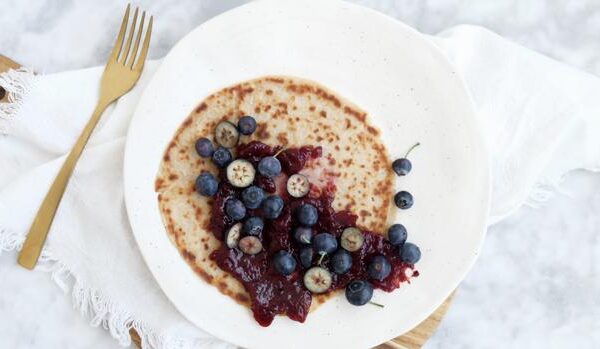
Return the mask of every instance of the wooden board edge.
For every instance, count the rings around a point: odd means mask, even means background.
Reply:
[[[400,336],[375,348],[377,349],[420,349],[435,332],[449,308],[457,290],[455,290],[429,317],[412,330]]]
[[[0,55],[0,73],[13,69],[20,67],[20,65],[16,62],[2,55]],[[4,89],[0,86],[0,103],[5,103],[8,99],[8,95]]]

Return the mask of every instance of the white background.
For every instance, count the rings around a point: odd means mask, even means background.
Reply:
[[[490,228],[480,259],[460,288],[448,314],[426,348],[592,348],[600,346],[600,175],[577,171],[566,179],[560,192],[539,208],[524,207],[508,219]],[[600,75],[600,1],[596,0],[378,0],[355,1],[402,20],[425,33],[434,34],[452,25],[466,23],[483,25],[514,41],[596,75]],[[125,5],[125,1],[0,0],[0,52],[40,72],[54,72],[103,64],[113,42]],[[104,329],[93,328],[72,308],[70,297],[53,284],[46,273],[26,271],[16,267],[16,253],[4,253],[0,259],[0,348],[118,348]],[[150,55],[155,58],[163,57],[177,40],[199,24],[215,15],[244,2],[237,0],[187,0],[183,1],[136,1],[156,16]]]

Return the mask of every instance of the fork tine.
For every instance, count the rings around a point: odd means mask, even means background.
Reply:
[[[141,71],[144,65],[146,58],[149,46],[149,44],[151,36],[153,20],[153,16],[151,16],[149,22],[148,28],[147,28],[142,48],[136,64],[135,65],[134,70],[139,71]]]
[[[121,51],[124,36],[128,22],[129,15],[130,9],[130,4],[128,4],[123,18],[118,36],[110,56],[109,62],[112,61],[116,61]]]
[[[143,31],[145,18],[145,11],[143,11],[136,38],[134,45],[134,47],[131,52],[131,56],[126,64],[126,65],[130,66],[130,69],[133,69],[134,64],[136,56],[138,51],[139,45],[141,39],[141,35]]]
[[[134,14],[127,41],[124,47],[122,57],[120,61],[121,64],[125,64],[126,61],[130,52],[131,46],[132,41],[137,21],[137,18],[139,9],[140,8],[136,7]]]

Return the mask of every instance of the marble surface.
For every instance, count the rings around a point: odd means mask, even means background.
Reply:
[[[600,346],[600,217],[600,175],[579,171],[567,177],[559,193],[538,208],[524,207],[507,219],[490,228],[480,259],[460,287],[452,307],[433,338],[427,343],[426,348],[595,348]],[[398,18],[423,32],[433,34],[455,24],[466,23],[483,25],[519,43],[594,74],[600,75],[600,3],[596,0],[427,0],[360,0],[354,1]],[[0,52],[41,72],[53,72],[101,64],[112,44],[114,28],[118,26],[125,1],[116,0],[94,1],[0,0]],[[0,348],[118,348],[105,329],[91,327],[72,307],[70,299],[42,272],[29,272],[15,266],[16,253],[4,253],[0,258]],[[151,50],[151,57],[161,57],[185,34],[203,21],[244,2],[237,0],[169,1],[136,1],[157,16]]]

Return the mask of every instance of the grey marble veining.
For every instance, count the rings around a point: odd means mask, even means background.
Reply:
[[[540,208],[523,208],[513,216],[490,229],[480,258],[473,269],[460,286],[454,303],[434,337],[428,344],[428,348],[598,348],[600,344],[600,296],[600,218],[598,214],[600,207],[600,175],[577,171],[569,177],[558,194]]]
[[[567,178],[560,193],[539,208],[524,207],[513,216],[490,229],[480,259],[459,289],[452,307],[426,348],[600,348],[600,175],[578,172]],[[357,2],[393,16],[426,33],[434,34],[452,25],[466,23],[483,25],[519,43],[589,72],[600,75],[600,0],[358,0]],[[114,0],[96,1],[0,0],[0,52],[41,72],[54,72],[102,64],[111,46],[126,1]],[[92,328],[72,307],[70,298],[51,282],[48,273],[31,273],[15,266],[16,253],[4,253],[0,259],[0,348],[118,348],[104,329]],[[209,18],[245,2],[240,0],[191,0],[171,1],[145,0],[136,2],[157,16],[150,55],[161,58],[186,33]]]

